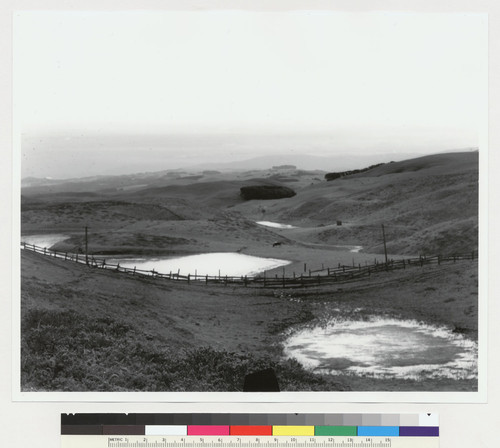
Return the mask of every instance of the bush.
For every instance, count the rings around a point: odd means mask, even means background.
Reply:
[[[240,194],[244,200],[261,199],[268,200],[271,199],[276,199],[287,198],[292,197],[296,195],[295,191],[290,188],[281,186],[249,186],[245,187],[240,187]]]

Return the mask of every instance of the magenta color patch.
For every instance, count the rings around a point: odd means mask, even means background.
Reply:
[[[221,435],[230,435],[230,426],[220,425],[188,425],[187,430],[187,436],[200,436],[204,435],[208,436]]]

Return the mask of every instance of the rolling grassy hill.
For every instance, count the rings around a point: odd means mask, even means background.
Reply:
[[[461,252],[477,249],[478,239],[478,151],[439,154],[384,164],[364,172],[342,177],[328,182],[321,177],[321,172],[292,169],[221,173],[214,171],[171,175],[163,173],[84,179],[79,182],[61,183],[24,188],[22,192],[22,231],[26,233],[47,232],[81,232],[87,224],[97,233],[102,233],[96,241],[108,249],[117,248],[122,245],[132,249],[148,239],[141,238],[134,243],[135,234],[165,236],[192,241],[194,252],[209,244],[212,250],[220,249],[234,250],[222,245],[222,241],[233,242],[234,246],[268,244],[277,238],[318,245],[361,245],[366,252],[382,253],[381,224],[385,226],[389,253],[410,255]],[[245,201],[240,195],[240,187],[249,185],[271,185],[291,187],[297,195],[286,199]],[[296,225],[298,229],[274,233],[253,224],[260,219]]]
[[[381,245],[381,225],[385,224],[389,252],[397,254],[442,253],[477,249],[478,239],[478,152],[473,152],[442,154],[386,164],[365,172],[310,186],[299,191],[295,197],[278,201],[270,201],[264,205],[266,219],[294,224],[304,229],[296,231],[297,237],[307,241],[332,244],[357,244],[365,246],[370,252],[383,252]],[[237,209],[249,216],[256,213],[254,204],[243,204]],[[342,221],[342,226],[335,226],[337,220]]]
[[[288,292],[283,291],[184,284],[146,277],[128,276],[23,251],[21,291],[21,376],[23,390],[146,390],[241,390],[245,374],[269,366],[276,370],[282,390],[476,390],[477,380],[431,379],[425,381],[321,376],[305,370],[297,361],[283,359],[281,345],[286,330],[314,322],[324,322],[335,316],[385,316],[416,320],[441,325],[477,340],[478,272],[477,261],[417,267],[374,275],[353,284],[325,285]],[[381,165],[368,171],[327,182],[316,173],[297,170],[195,174],[142,176],[138,179],[102,179],[23,188],[22,193],[22,232],[27,233],[67,233],[71,238],[57,248],[70,251],[82,242],[83,227],[90,225],[90,252],[121,254],[170,254],[216,251],[238,251],[293,260],[287,269],[301,273],[303,264],[362,263],[383,251],[380,225],[385,225],[389,254],[423,254],[465,252],[478,248],[478,152],[464,152],[434,155]],[[254,184],[291,186],[297,193],[294,197],[277,200],[243,200],[238,193],[242,185]],[[297,225],[294,229],[276,230],[256,225],[258,219]],[[366,253],[340,252],[334,245],[361,245]],[[273,249],[276,239],[284,244]]]

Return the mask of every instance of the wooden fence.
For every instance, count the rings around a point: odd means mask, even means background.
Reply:
[[[132,275],[145,276],[177,281],[184,281],[188,283],[192,281],[210,284],[238,285],[248,287],[283,288],[297,288],[315,286],[333,283],[345,283],[368,277],[376,273],[414,267],[421,267],[432,264],[440,265],[442,263],[477,259],[479,253],[475,251],[445,256],[439,255],[429,257],[425,256],[414,258],[391,260],[386,263],[376,261],[372,264],[360,265],[339,265],[335,268],[321,266],[321,269],[311,270],[306,275],[280,276],[276,274],[270,277],[265,274],[254,276],[214,276],[193,274],[181,275],[180,272],[160,273],[154,270],[144,270],[120,266],[120,264],[107,263],[105,259],[83,254],[77,254],[57,251],[22,242],[20,248],[67,261],[85,264],[93,268],[107,269]]]

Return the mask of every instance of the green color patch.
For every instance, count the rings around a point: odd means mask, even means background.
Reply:
[[[357,426],[315,426],[315,436],[357,436]]]

